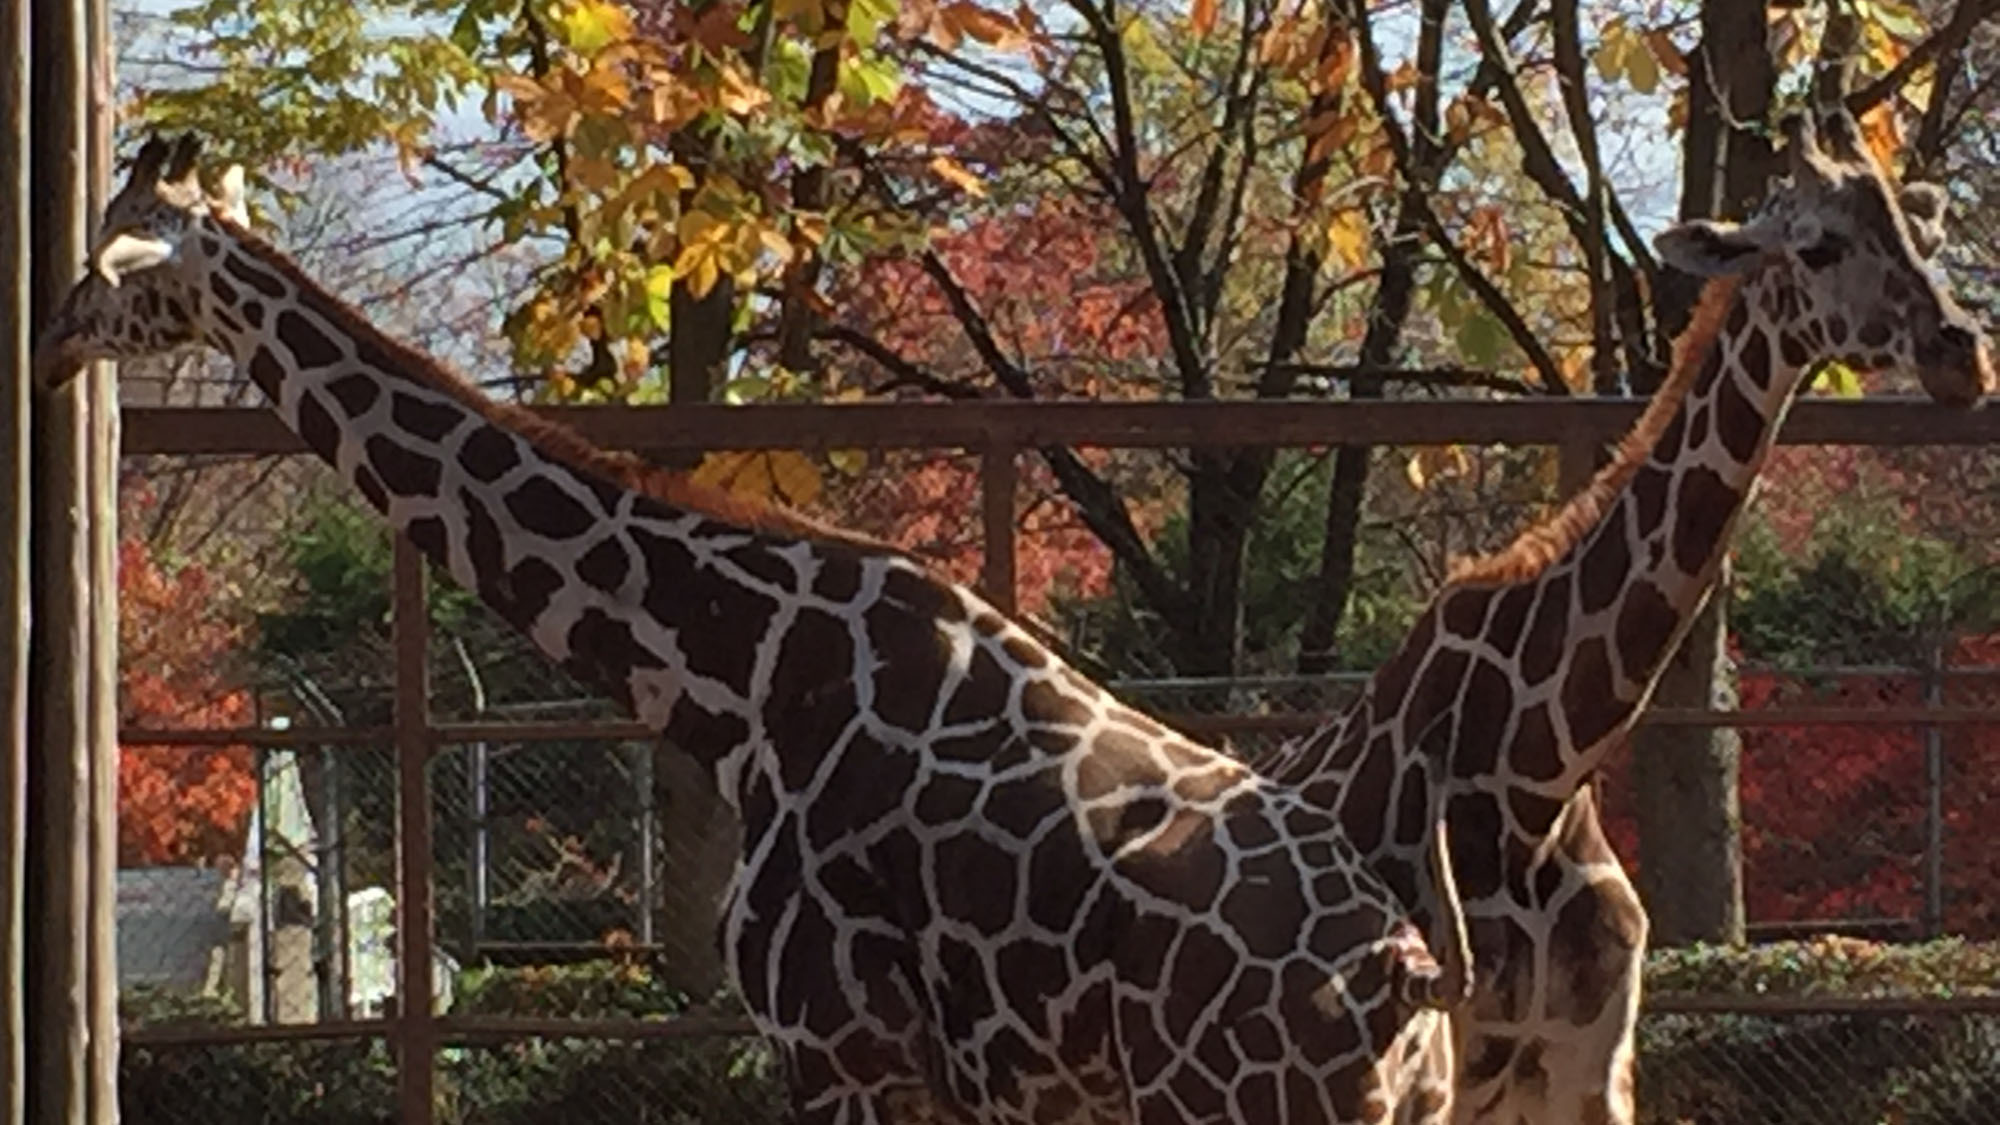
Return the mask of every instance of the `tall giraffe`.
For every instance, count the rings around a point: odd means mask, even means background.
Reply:
[[[39,377],[54,384],[90,358],[132,358],[202,344],[232,357],[312,451],[339,470],[396,529],[551,656],[594,683],[707,766],[744,821],[744,849],[723,925],[729,969],[757,1022],[787,1063],[800,1122],[1325,1123],[1445,1120],[1453,1068],[1446,1006],[1463,1001],[1463,951],[1440,967],[1392,891],[1370,876],[1326,809],[1123,706],[977,597],[885,547],[782,512],[741,505],[616,457],[485,397],[426,357],[386,337],[244,228],[239,169],[211,200],[195,175],[199,142],[149,140],[105,214],[90,262],[37,343]],[[1436,870],[1450,882],[1440,834]]]
[[[1631,1122],[1634,1029],[1647,924],[1638,899],[1603,836],[1590,780],[1633,723],[1714,584],[1734,527],[1791,401],[1811,370],[1832,359],[1865,371],[1913,368],[1935,400],[1973,406],[1993,383],[1985,337],[1928,269],[1943,242],[1944,193],[1933,185],[1892,186],[1843,110],[1786,121],[1791,176],[1744,225],[1693,220],[1663,232],[1655,244],[1668,264],[1709,280],[1665,382],[1610,464],[1558,513],[1494,556],[1461,564],[1349,711],[1316,733],[1276,749],[1258,765],[1338,815],[1373,867],[1420,914],[1431,897],[1417,854],[1429,825],[1435,750],[1405,741],[1399,732],[1455,718],[1447,813],[1457,884],[1475,956],[1474,998],[1456,1020],[1460,1071],[1455,1113],[1459,1122]]]

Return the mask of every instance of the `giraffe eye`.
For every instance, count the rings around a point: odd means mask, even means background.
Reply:
[[[1827,233],[1817,243],[1798,252],[1799,259],[1808,269],[1817,271],[1833,264],[1846,254],[1849,248],[1848,240],[1839,234]]]

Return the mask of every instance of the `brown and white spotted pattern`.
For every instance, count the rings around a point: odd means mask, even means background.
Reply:
[[[1841,112],[1825,120],[1826,149],[1803,117],[1791,123],[1792,178],[1747,225],[1691,222],[1664,233],[1658,247],[1671,265],[1711,277],[1696,317],[1678,345],[1674,372],[1612,463],[1567,509],[1499,555],[1461,567],[1347,716],[1275,752],[1260,768],[1336,813],[1377,872],[1421,913],[1431,900],[1418,853],[1431,824],[1426,789],[1443,780],[1456,881],[1473,943],[1476,989],[1459,1025],[1458,1120],[1502,1123],[1632,1121],[1632,1038],[1647,925],[1636,896],[1601,833],[1590,782],[1604,756],[1630,728],[1715,580],[1732,531],[1786,409],[1809,371],[1833,358],[1862,370],[1913,369],[1937,400],[1967,406],[1991,387],[1991,365],[1981,331],[1926,268],[1941,244],[1942,194],[1924,184],[1894,189],[1856,139],[1854,123]],[[1434,776],[1436,753],[1401,736],[1441,720],[1451,766],[1448,779]]]
[[[890,551],[777,512],[749,510],[601,452],[482,398],[422,356],[387,339],[241,228],[235,199],[207,200],[194,176],[196,145],[148,143],[102,225],[110,234],[43,336],[37,368],[52,381],[86,358],[129,357],[197,341],[229,354],[294,429],[432,559],[537,643],[707,765],[743,816],[745,847],[723,927],[732,974],[758,1022],[787,1059],[801,1122],[1347,1123],[1443,1121],[1450,1108],[1450,984],[1393,894],[1365,870],[1328,809],[1125,708],[978,599]]]

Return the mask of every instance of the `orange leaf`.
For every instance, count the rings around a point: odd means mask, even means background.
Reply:
[[[1217,19],[1219,7],[1218,0],[1194,0],[1190,15],[1190,27],[1196,36],[1207,36],[1213,29]]]
[[[970,195],[982,198],[987,194],[982,181],[972,172],[950,156],[938,153],[928,164],[932,172]]]

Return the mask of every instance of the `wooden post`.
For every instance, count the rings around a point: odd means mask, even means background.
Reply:
[[[1012,445],[994,445],[983,449],[981,456],[981,483],[983,534],[982,584],[985,596],[997,608],[1010,615],[1016,611],[1016,563],[1015,508],[1018,475],[1017,451]]]
[[[394,541],[392,641],[395,653],[394,730],[398,772],[397,805],[397,930],[398,976],[396,1034],[399,1125],[426,1125],[433,1120],[437,1031],[432,992],[433,936],[432,876],[433,854],[428,767],[433,747],[428,711],[426,575],[421,554],[407,538],[398,534]]]
[[[30,554],[29,359],[31,344],[29,214],[31,143],[29,120],[29,0],[0,0],[0,307],[5,352],[0,369],[0,1125],[23,1125],[25,1114],[27,1027],[25,960],[26,798],[28,749],[28,674],[32,559]]]
[[[92,442],[96,416],[116,407],[108,372],[91,370],[55,392],[32,391],[30,526],[34,570],[30,639],[27,914],[32,925],[25,954],[28,1044],[25,1120],[42,1125],[95,1125],[115,1121],[115,1026],[94,1026],[99,1010],[115,1010],[115,967],[103,956],[111,949],[115,851],[105,849],[98,773],[116,768],[115,723],[96,706],[116,684],[113,656],[100,641],[99,624],[115,611],[115,592],[99,588],[93,539],[115,520],[115,504],[104,503]],[[91,173],[104,167],[103,119],[93,113],[90,77],[94,31],[105,19],[95,0],[34,0],[32,9],[30,206],[37,243],[31,248],[29,325],[39,324],[66,293],[88,243],[88,226],[103,200]]]
[[[86,1063],[87,1119],[95,1125],[111,1125],[118,1120],[118,986],[116,927],[118,830],[118,501],[119,431],[117,374],[112,363],[95,363],[84,369],[82,393],[87,416],[84,456],[88,583],[84,613],[89,631],[85,722],[89,759],[86,1008],[89,1032]],[[87,225],[97,223],[110,193],[114,110],[110,18],[106,0],[85,0],[87,45],[86,164]]]

